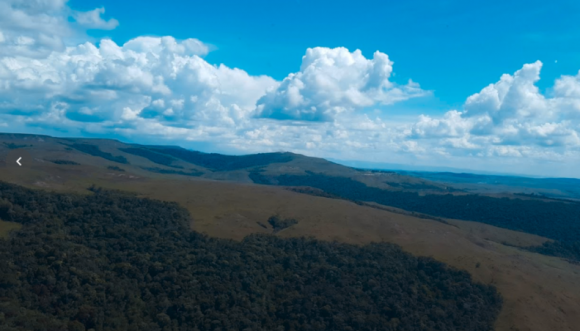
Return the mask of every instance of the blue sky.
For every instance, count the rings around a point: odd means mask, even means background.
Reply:
[[[204,1],[166,1],[161,5],[154,1],[114,1],[72,0],[71,8],[87,10],[97,7],[106,7],[106,17],[114,17],[122,23],[113,31],[90,31],[91,36],[110,37],[118,43],[123,43],[139,35],[172,36],[181,39],[194,37],[217,48],[206,57],[207,62],[241,68],[253,75],[265,74],[280,80],[298,68],[305,50],[310,47],[345,47],[351,50],[358,49],[368,56],[377,50],[388,54],[396,65],[394,81],[403,83],[410,79],[419,82],[423,88],[436,91],[438,100],[433,107],[424,106],[426,110],[459,107],[469,95],[498,79],[501,74],[514,72],[524,64],[540,60],[545,64],[538,87],[545,89],[550,86],[555,78],[563,74],[576,74],[579,68],[580,48],[580,1],[417,1],[266,1],[228,1],[224,0]]]
[[[143,143],[172,143],[208,151],[243,153],[284,150],[336,159],[386,163],[398,163],[539,175],[580,177],[580,100],[580,4],[576,1],[395,1],[162,1],[30,0],[25,7],[17,0],[0,0],[0,130],[73,136],[108,137]]]

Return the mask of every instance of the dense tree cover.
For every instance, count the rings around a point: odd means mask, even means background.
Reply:
[[[31,147],[32,145],[23,144],[21,145],[13,143],[12,142],[8,143],[5,142],[3,143],[7,148],[12,149],[16,149],[28,147]]]
[[[240,242],[209,238],[188,229],[189,217],[186,211],[175,204],[138,198],[96,189],[88,196],[68,195],[29,190],[0,182],[0,218],[25,225],[0,244],[0,330],[264,330],[490,330],[501,306],[501,298],[493,287],[472,282],[469,275],[428,258],[417,258],[390,244],[372,244],[363,247],[308,239],[284,239],[267,235],[253,235]]]
[[[108,166],[107,169],[115,171],[124,172],[125,172],[125,169],[121,168],[117,166]]]
[[[176,147],[149,147],[154,151],[175,157],[187,162],[207,168],[214,171],[228,171],[265,165],[273,163],[283,163],[291,161],[293,158],[290,153],[264,153],[248,155],[236,156],[225,155],[213,153],[204,153],[196,151],[192,151]]]
[[[300,193],[316,196],[324,197],[329,198],[335,198],[337,199],[342,198],[336,195],[328,193],[320,189],[306,186],[302,186],[304,187],[290,187],[286,188],[287,190],[295,192]],[[252,178],[256,175],[252,174],[251,176]]]
[[[295,219],[291,218],[283,218],[278,215],[273,215],[268,219],[268,223],[272,226],[274,234],[299,222]]]
[[[79,165],[79,163],[74,161],[68,160],[62,160],[58,159],[56,160],[50,160],[50,162],[60,165]]]
[[[183,171],[179,170],[165,169],[154,167],[142,167],[142,169],[152,172],[164,174],[173,174],[197,177],[203,175],[203,172],[197,171],[198,170]]]
[[[363,183],[344,177],[335,177],[311,173],[305,176],[293,175],[283,175],[275,177],[268,177],[257,171],[250,173],[250,177],[255,183],[294,186],[309,186],[320,189],[327,193],[351,200],[360,201],[370,201],[414,212],[448,218],[475,221],[500,227],[534,234],[546,237],[566,243],[560,243],[555,246],[547,246],[535,251],[569,258],[571,256],[580,261],[580,255],[574,250],[568,249],[565,256],[557,253],[567,247],[577,247],[580,242],[580,203],[549,201],[544,201],[536,199],[521,199],[499,198],[472,194],[468,195],[434,194],[421,195],[415,192],[395,191],[384,190],[368,186]]]
[[[534,198],[536,199],[549,200],[560,202],[580,203],[580,200],[574,199],[563,198],[559,198],[547,196],[543,194],[534,193],[528,194],[530,193],[514,193],[514,195],[518,196]]]
[[[152,162],[170,167],[179,168],[184,168],[177,165],[172,165],[175,159],[166,155],[160,154],[144,148],[119,148],[120,151],[131,154],[139,156],[147,159]]]
[[[543,245],[535,247],[530,247],[529,250],[542,254],[556,256],[565,258],[577,263],[580,262],[580,241],[556,241],[552,242],[545,242]]]
[[[397,172],[398,171],[390,170],[381,170],[375,169],[359,168],[353,167],[350,169],[352,169],[359,172],[372,173],[377,173],[392,174],[396,174]]]
[[[419,183],[415,184],[415,183],[393,182],[387,181],[386,184],[392,187],[404,189],[417,190],[424,190],[439,191],[452,192],[461,191],[450,187],[448,187],[444,188],[436,186],[423,183]]]
[[[90,155],[103,158],[111,161],[124,164],[128,164],[127,159],[123,156],[119,155],[115,156],[110,153],[101,151],[99,147],[94,145],[88,144],[76,143],[71,144],[66,146],[68,146]]]

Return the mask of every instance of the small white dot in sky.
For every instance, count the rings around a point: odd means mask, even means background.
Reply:
[[[555,63],[559,62],[557,61],[559,60],[555,60]]]

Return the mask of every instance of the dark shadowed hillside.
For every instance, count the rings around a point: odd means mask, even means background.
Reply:
[[[267,165],[273,163],[285,163],[290,161],[294,158],[292,153],[268,153],[237,156],[232,156],[213,153],[205,153],[192,151],[177,147],[173,148],[169,147],[155,147],[151,149],[163,154],[169,155],[187,162],[216,171],[228,171]]]

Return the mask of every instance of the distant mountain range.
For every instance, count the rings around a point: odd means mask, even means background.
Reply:
[[[533,178],[541,178],[540,176],[524,175],[513,173],[508,173],[488,171],[484,171],[469,169],[451,167],[437,166],[430,166],[407,164],[394,163],[372,162],[362,161],[344,160],[329,158],[330,161],[347,166],[361,169],[376,170],[390,170],[408,172],[440,172],[463,173],[498,176],[519,176]]]
[[[437,167],[410,165],[391,163],[379,163],[352,161],[346,161],[333,159],[333,162],[365,170],[392,171],[402,175],[425,179],[430,181],[447,184],[464,191],[478,193],[519,193],[543,195],[554,198],[567,198],[580,199],[580,179],[572,178],[552,178],[533,176],[525,176],[514,174],[479,171],[448,167]]]

